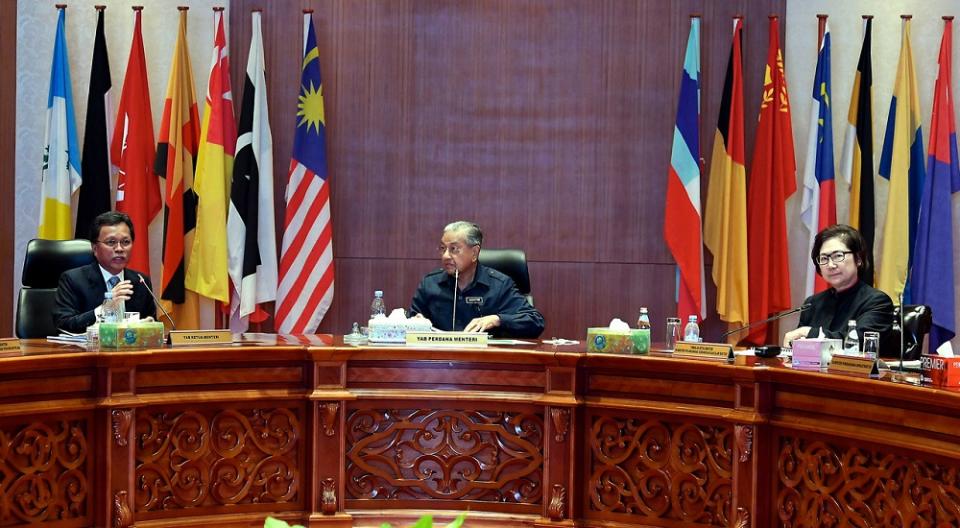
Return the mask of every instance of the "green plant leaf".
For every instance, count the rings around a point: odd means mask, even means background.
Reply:
[[[389,523],[382,523],[380,526],[380,528],[392,528],[391,524]]]
[[[264,524],[264,528],[290,528],[290,525],[284,521],[270,517],[267,517]]]
[[[431,515],[425,515],[420,517],[415,524],[410,527],[412,528],[433,528],[433,519]]]
[[[465,521],[467,515],[466,513],[462,513],[457,516],[454,520],[447,525],[446,528],[460,528]]]

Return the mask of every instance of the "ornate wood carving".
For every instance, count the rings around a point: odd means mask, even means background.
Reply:
[[[117,491],[113,498],[113,520],[112,524],[113,528],[126,528],[133,523],[133,514],[127,502],[128,491]]]
[[[589,508],[594,511],[645,516],[679,521],[687,525],[727,526],[731,517],[732,481],[732,431],[729,426],[666,422],[660,420],[597,415],[592,420],[592,425],[586,439],[590,447],[589,480],[586,489],[589,499]]]
[[[322,480],[321,510],[324,515],[332,515],[336,513],[337,509],[337,503],[335,479],[329,477]]]
[[[325,436],[334,436],[335,432],[336,419],[340,404],[336,402],[328,402],[319,404],[320,412],[320,416]]]
[[[27,524],[46,522],[69,521],[69,525],[90,525],[84,519],[88,517],[88,495],[92,492],[88,483],[88,421],[84,419],[40,421],[0,430],[0,525]]]
[[[137,411],[136,430],[136,489],[134,504],[137,511],[159,511],[202,506],[266,503],[298,502],[301,483],[299,464],[301,453],[302,422],[294,409],[235,409],[199,411],[189,410],[162,410],[147,408]]]
[[[134,414],[132,409],[113,409],[111,413],[112,430],[115,445],[119,447],[126,447],[128,444],[128,435]]]
[[[749,425],[736,424],[734,429],[738,452],[739,452],[739,462],[743,463],[748,462],[752,454],[752,450],[754,427]]]
[[[565,408],[560,408],[554,407],[550,409],[550,415],[552,419],[555,434],[553,439],[557,442],[564,442],[564,441],[569,430],[570,418],[570,410]]]
[[[777,510],[782,527],[812,526],[960,526],[960,465],[925,461],[919,458],[909,458],[883,451],[804,438],[782,437],[778,459]]]
[[[373,409],[353,411],[347,418],[346,499],[450,499],[505,503],[542,504],[543,444],[544,416],[540,414],[478,410],[402,410]]]
[[[750,515],[748,509],[744,507],[738,507],[736,517],[732,526],[734,528],[750,528]]]
[[[554,484],[551,493],[551,497],[548,505],[547,512],[548,518],[553,521],[558,521],[563,520],[566,516],[566,491],[563,485],[558,484]]]

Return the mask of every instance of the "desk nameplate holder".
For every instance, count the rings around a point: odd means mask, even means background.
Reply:
[[[228,329],[221,329],[219,330],[173,330],[169,332],[170,342],[172,346],[178,346],[217,345],[232,344],[232,332]]]
[[[449,348],[463,348],[486,347],[488,338],[487,333],[471,332],[406,332],[406,344],[416,346],[438,347]]]
[[[851,374],[865,376],[879,375],[878,363],[877,359],[839,354],[834,354],[828,367],[827,371],[831,373],[838,373]]]
[[[723,360],[730,360],[734,359],[733,345],[728,344],[712,343],[690,342],[680,341],[675,344],[673,355],[678,357],[698,359]]]
[[[10,339],[0,339],[0,351],[7,351],[20,350],[20,340],[16,338]]]

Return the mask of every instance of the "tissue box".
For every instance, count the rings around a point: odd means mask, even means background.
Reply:
[[[114,323],[100,323],[99,328],[99,340],[101,348],[131,348],[158,347],[164,345],[164,323],[154,321],[146,322],[138,321],[136,322]]]
[[[936,387],[956,387],[960,386],[960,357],[952,357],[927,354],[923,354],[921,358],[922,376],[923,382],[930,384]]]
[[[829,365],[833,354],[841,353],[841,340],[837,339],[821,338],[811,338],[809,339],[798,339],[793,341],[792,346],[792,365],[802,367],[825,367]]]
[[[385,317],[379,317],[368,321],[368,339],[370,343],[389,343],[406,344],[406,331],[417,332],[429,332],[432,326],[430,320],[422,318],[397,319],[393,319]]]
[[[604,327],[588,328],[587,338],[588,352],[631,354],[648,354],[650,346],[650,331],[634,329],[626,331],[614,330]]]

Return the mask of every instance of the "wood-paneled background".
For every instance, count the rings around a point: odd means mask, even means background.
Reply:
[[[234,61],[234,87],[240,87],[250,34],[249,10],[262,6],[269,96],[275,148],[278,212],[283,210],[283,192],[292,144],[301,41],[301,8],[313,7],[323,74],[335,234],[336,288],[334,303],[320,329],[341,333],[354,321],[365,319],[373,289],[384,289],[388,307],[407,306],[421,276],[438,265],[435,249],[444,223],[464,217],[482,225],[488,247],[522,247],[527,251],[535,303],[548,320],[544,336],[582,337],[587,326],[605,324],[615,316],[634,322],[640,305],[649,305],[655,322],[654,339],[662,338],[662,320],[674,311],[675,266],[662,237],[664,193],[682,60],[692,12],[702,14],[702,152],[709,160],[731,39],[732,15],[745,15],[744,51],[748,144],[752,144],[767,45],[767,15],[785,15],[785,1],[502,0],[280,1],[234,0],[231,4],[231,55]],[[706,332],[719,334],[720,328],[712,309]],[[711,283],[709,307],[716,303]]]
[[[680,74],[691,14],[702,14],[702,157],[709,160],[730,44],[733,14],[745,15],[744,67],[748,146],[752,144],[767,46],[767,16],[785,16],[785,0],[740,1],[663,0],[234,0],[230,2],[230,48],[236,101],[238,105],[249,43],[251,9],[262,8],[269,100],[274,143],[278,232],[282,229],[283,197],[292,142],[302,46],[302,8],[313,8],[323,73],[336,265],[336,293],[320,331],[344,333],[353,321],[365,320],[373,290],[384,289],[388,307],[407,306],[421,276],[439,265],[435,250],[443,225],[458,218],[476,221],[484,228],[487,247],[523,247],[528,255],[534,298],[548,321],[544,337],[582,338],[586,327],[605,324],[615,316],[634,322],[640,305],[651,307],[655,339],[663,339],[663,318],[674,313],[675,266],[662,238],[664,194]],[[708,268],[708,337],[721,332]],[[4,236],[0,244],[1,273],[13,260],[11,236]],[[0,199],[10,202],[13,191],[12,168],[0,178]],[[13,123],[13,97],[0,97],[2,122]],[[13,160],[13,142],[0,132],[0,159]],[[0,305],[0,332],[10,336],[9,320],[8,307]],[[0,92],[14,86],[13,75],[4,74]],[[2,9],[15,12],[14,2],[2,2]],[[4,30],[2,38],[11,45],[15,36]],[[7,220],[10,208],[0,204],[0,214]]]

